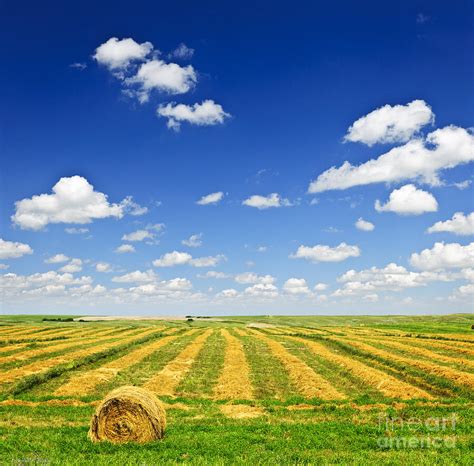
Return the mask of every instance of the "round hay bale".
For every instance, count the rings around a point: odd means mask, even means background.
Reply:
[[[92,418],[88,436],[93,442],[104,441],[115,443],[135,442],[143,443],[163,438],[166,425],[166,415],[163,405],[153,393],[140,387],[124,386],[111,391],[98,406]]]

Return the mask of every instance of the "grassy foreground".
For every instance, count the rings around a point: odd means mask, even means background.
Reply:
[[[474,464],[474,395],[471,387],[474,347],[471,314],[438,317],[298,317],[226,318],[220,321],[87,323],[43,322],[37,317],[0,317],[0,464],[172,464],[184,462],[202,464]],[[168,428],[164,440],[144,445],[92,444],[87,438],[88,425],[97,401],[112,388],[125,384],[145,385],[164,368],[174,368],[178,380],[170,381],[163,376],[155,387],[167,408]],[[329,383],[335,395],[309,396],[307,380],[295,378],[295,366],[288,367],[288,360],[306,375],[316,374]],[[240,367],[229,365],[229,347],[238,343],[245,358]],[[106,367],[120,368],[113,378],[92,383],[97,370]],[[165,338],[170,341],[144,356],[138,351]],[[328,355],[313,353],[305,342],[315,342],[329,351]],[[408,397],[396,389],[408,387],[423,395]],[[252,397],[238,398],[243,385],[251,388]],[[372,345],[373,353],[351,345],[359,342]],[[373,376],[383,374],[393,385],[383,385]],[[213,330],[203,342],[195,340],[209,329]],[[185,371],[179,372],[180,362],[192,361]],[[79,351],[83,358],[67,360],[68,355]],[[158,333],[142,334],[155,326]],[[340,357],[355,367],[340,364]],[[135,354],[137,360],[130,364],[130,356]]]

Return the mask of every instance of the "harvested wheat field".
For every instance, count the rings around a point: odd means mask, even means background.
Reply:
[[[474,345],[471,341],[471,316],[452,315],[439,322],[436,318],[422,317],[405,322],[402,317],[367,321],[358,326],[343,317],[321,320],[317,317],[268,317],[234,317],[230,323],[217,320],[128,320],[96,322],[43,322],[36,317],[20,322],[11,317],[0,318],[0,457],[2,464],[148,464],[186,462],[202,464],[225,463],[288,463],[427,464],[468,464],[472,458],[474,399]],[[386,447],[388,438],[425,442],[436,441],[440,447],[415,446],[408,448]],[[168,428],[164,431],[165,415]]]

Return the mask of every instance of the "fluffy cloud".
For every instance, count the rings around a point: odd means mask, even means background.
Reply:
[[[234,277],[235,281],[240,284],[273,284],[276,280],[274,276],[268,275],[260,276],[252,272],[244,272],[246,273],[239,274]]]
[[[136,93],[141,103],[148,102],[150,93],[154,90],[171,94],[182,94],[187,92],[194,87],[197,81],[197,75],[193,67],[190,65],[183,67],[175,63],[167,63],[160,59],[153,59],[140,65],[136,74],[123,80],[127,86],[138,86]]]
[[[271,284],[265,284],[259,283],[245,289],[244,293],[249,296],[265,299],[274,298],[278,296],[278,288]]]
[[[327,289],[328,287],[329,286],[325,283],[318,283],[314,286],[314,290],[320,292],[318,291],[323,291]]]
[[[360,257],[360,250],[358,246],[350,245],[343,242],[337,246],[332,248],[326,245],[316,245],[311,247],[302,245],[297,249],[297,252],[289,257],[295,259],[306,259],[312,262],[339,262],[347,259],[351,257]]]
[[[187,122],[190,124],[200,126],[210,126],[220,124],[222,124],[226,118],[230,117],[230,115],[224,111],[221,105],[217,104],[212,100],[206,100],[201,103],[195,103],[193,106],[182,104],[169,103],[165,105],[163,104],[158,107],[157,112],[158,116],[168,118],[167,127],[179,132],[181,122]]]
[[[196,234],[192,235],[187,239],[181,241],[182,244],[186,246],[195,248],[198,247],[202,246],[202,233],[198,234]]]
[[[115,249],[115,252],[120,254],[125,253],[131,253],[135,252],[135,248],[133,245],[127,244],[123,244],[121,245]]]
[[[122,240],[125,241],[135,242],[142,241],[146,239],[153,239],[154,237],[153,233],[149,231],[145,230],[137,230],[137,231],[127,234],[126,234],[122,236]]]
[[[375,229],[375,225],[372,223],[363,219],[361,216],[355,223],[355,227],[358,229],[362,231],[366,231],[367,232],[372,231]]]
[[[432,185],[440,185],[439,171],[470,162],[474,160],[474,136],[465,129],[454,126],[448,126],[431,132],[425,139],[414,139],[402,146],[394,148],[375,159],[370,160],[358,166],[353,166],[347,161],[339,168],[333,167],[319,175],[317,179],[310,183],[308,193],[316,193],[336,189],[341,190],[356,186],[385,182],[392,183],[408,180],[419,180]]]
[[[229,289],[225,289],[220,292],[216,295],[216,298],[235,298],[239,295],[238,294],[237,290],[231,288]]]
[[[18,258],[28,254],[33,254],[33,249],[29,245],[24,243],[7,241],[0,238],[0,259],[5,259]]]
[[[62,177],[53,187],[52,194],[45,194],[35,195],[30,199],[23,199],[15,203],[15,214],[11,217],[12,221],[23,229],[40,230],[50,223],[68,223],[85,224],[90,223],[95,219],[101,219],[109,217],[121,218],[129,211],[131,198],[127,198],[118,204],[109,203],[106,195],[100,192],[94,191],[94,187],[84,178],[80,176]]]
[[[112,282],[123,283],[144,283],[155,282],[158,278],[152,270],[148,270],[144,272],[137,270],[136,271],[125,274],[121,276],[117,276],[112,278]]]
[[[220,261],[225,260],[225,256],[221,255],[196,258],[193,258],[191,254],[185,252],[173,251],[174,252],[167,253],[161,256],[160,258],[153,261],[153,265],[156,267],[170,267],[180,265],[190,265],[196,267],[215,267]]]
[[[405,105],[396,105],[394,106],[386,105],[375,110],[353,123],[344,139],[346,141],[357,142],[361,142],[370,146],[376,143],[389,143],[406,142],[425,125],[434,122],[434,115],[430,107],[422,100],[415,100]]]
[[[413,253],[410,258],[411,265],[422,270],[436,270],[450,268],[463,268],[474,267],[474,242],[464,246],[458,243],[450,243],[438,242],[430,249],[425,249],[419,253]]]
[[[311,293],[310,289],[308,287],[305,279],[291,278],[284,283],[283,287],[283,291],[288,294],[295,295],[307,295]]]
[[[69,263],[60,268],[59,271],[65,273],[73,273],[80,272],[82,269],[82,264],[83,264],[81,259],[73,258],[75,259],[71,259]]]
[[[256,208],[262,210],[262,209],[275,208],[286,206],[290,206],[291,204],[289,200],[281,197],[278,193],[271,193],[269,196],[254,195],[243,201],[242,204],[247,206]]]
[[[205,205],[216,204],[221,201],[224,196],[223,192],[220,191],[218,192],[211,193],[202,197],[196,203],[196,204],[201,205]]]
[[[474,234],[474,211],[467,215],[461,212],[456,212],[451,219],[444,221],[438,221],[426,231],[429,233],[444,232],[448,232],[453,233],[457,235],[465,235],[465,236]]]
[[[145,42],[140,44],[129,38],[120,40],[116,37],[112,37],[97,48],[93,57],[98,63],[105,66],[111,70],[115,70],[128,67],[133,61],[143,61],[150,53],[153,49],[153,45],[149,42]]]
[[[438,208],[438,204],[434,196],[430,193],[417,188],[412,184],[408,184],[392,191],[387,202],[383,206],[378,199],[375,203],[375,209],[379,212],[393,212],[402,215],[419,215],[428,212],[435,212]]]
[[[216,271],[207,271],[206,274],[202,275],[198,275],[199,278],[208,278],[219,279],[223,279],[230,278],[228,277],[230,276],[225,273]]]
[[[54,264],[66,262],[70,259],[69,257],[61,253],[62,254],[57,254],[45,260],[44,262],[50,264]]]
[[[111,265],[108,263],[104,262],[100,262],[96,264],[96,271],[102,273],[106,273],[111,271]]]

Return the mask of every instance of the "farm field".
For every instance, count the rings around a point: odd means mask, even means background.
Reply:
[[[315,317],[311,316],[196,318],[189,321],[129,320],[98,322],[43,321],[43,316],[0,316],[0,464],[158,464],[182,462],[197,464],[249,463],[266,464],[310,463],[317,464],[474,464],[474,444],[474,315],[461,314],[428,317],[384,316]],[[168,420],[166,436],[162,441],[141,445],[93,444],[86,438],[90,419],[99,400],[112,389],[124,385],[137,385],[155,392],[165,404]]]

